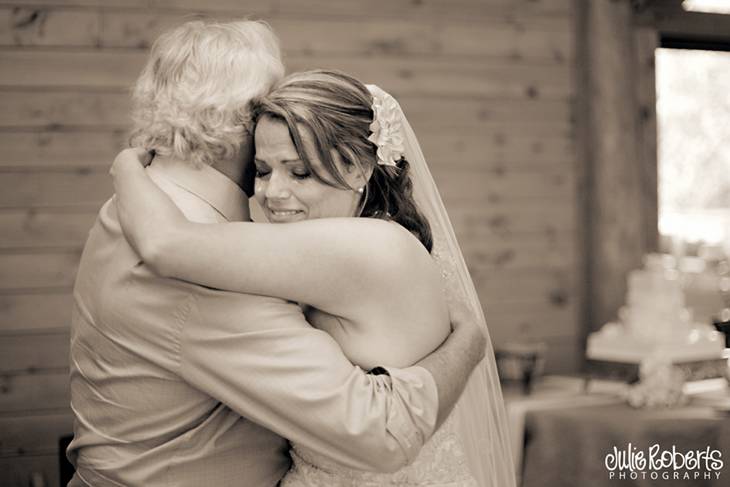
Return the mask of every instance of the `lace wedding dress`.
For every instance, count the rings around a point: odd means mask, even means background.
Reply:
[[[342,466],[323,456],[297,445],[292,445],[291,454],[293,462],[291,469],[281,483],[281,487],[374,487],[397,486],[464,487],[479,487],[469,470],[465,453],[456,433],[452,414],[424,446],[415,461],[410,465],[394,473],[376,473],[350,469]]]

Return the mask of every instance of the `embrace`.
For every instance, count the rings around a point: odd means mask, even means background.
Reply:
[[[75,284],[70,359],[74,438],[67,453],[76,470],[71,486],[240,486],[244,487],[371,486],[514,487],[514,477],[501,393],[483,314],[450,223],[417,140],[397,101],[383,90],[336,71],[318,70],[284,76],[278,41],[266,23],[251,21],[221,23],[192,21],[168,31],[157,40],[133,91],[134,148],[119,153],[111,169],[116,195],[103,206],[86,243]],[[269,223],[251,223],[248,197],[255,197]]]

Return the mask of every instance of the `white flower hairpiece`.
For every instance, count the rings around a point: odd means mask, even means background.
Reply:
[[[377,164],[396,167],[398,162],[404,155],[402,128],[399,105],[393,97],[375,85],[366,85],[373,96],[373,102],[372,109],[374,113],[373,121],[369,127],[372,134],[367,138],[377,146]]]

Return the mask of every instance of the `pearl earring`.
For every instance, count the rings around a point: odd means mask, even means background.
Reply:
[[[364,186],[361,187],[356,190],[356,191],[361,194],[364,192]]]

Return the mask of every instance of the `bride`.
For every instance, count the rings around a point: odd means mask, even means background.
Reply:
[[[148,178],[135,152],[127,149],[118,156],[112,169],[122,230],[148,266],[161,275],[226,290],[280,297],[300,303],[311,325],[332,335],[352,362],[368,370],[378,365],[406,367],[434,350],[448,336],[448,309],[458,304],[469,308],[486,328],[481,308],[447,215],[416,138],[398,103],[378,86],[366,86],[344,73],[320,70],[289,75],[270,95],[254,102],[255,138],[255,197],[270,222],[289,225],[272,225],[253,223],[197,224],[188,221],[166,195]],[[303,447],[292,444],[293,466],[281,484],[290,487],[328,485],[359,486],[414,485],[480,487],[511,487],[515,484],[501,394],[490,344],[484,361],[477,367],[454,411],[428,442],[412,464],[394,473],[376,473],[352,470]]]

